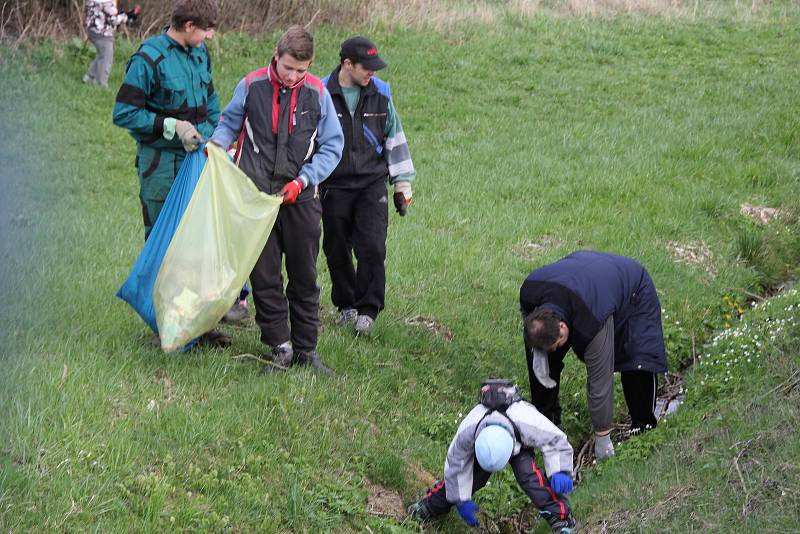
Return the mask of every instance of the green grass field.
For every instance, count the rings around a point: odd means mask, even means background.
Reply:
[[[16,51],[0,47],[0,112],[6,132],[0,148],[0,251],[0,340],[0,531],[415,532],[422,527],[393,518],[390,495],[409,502],[441,473],[447,446],[460,418],[474,404],[480,380],[491,374],[517,379],[528,397],[517,289],[531,269],[583,247],[636,256],[651,272],[661,296],[671,370],[688,369],[686,406],[657,430],[619,446],[615,459],[587,473],[574,494],[575,515],[591,532],[792,531],[800,522],[800,448],[795,430],[800,422],[798,294],[793,292],[736,320],[749,297],[797,275],[800,174],[800,36],[795,15],[763,20],[694,20],[625,16],[595,20],[549,16],[500,18],[491,26],[467,25],[447,34],[380,27],[370,32],[390,66],[382,77],[390,82],[418,172],[413,205],[404,220],[391,214],[387,263],[387,305],[372,340],[358,339],[334,327],[324,255],[319,261],[323,324],[319,352],[338,375],[331,379],[296,370],[277,376],[261,377],[257,362],[239,355],[264,352],[254,329],[225,327],[234,339],[233,348],[167,356],[149,345],[147,328],[128,306],[114,297],[144,243],[132,140],[109,120],[115,93],[80,84],[90,49],[73,44],[41,42]],[[239,78],[267,61],[276,39],[227,35],[212,42],[216,86],[225,104]],[[487,532],[514,532],[526,500],[506,471],[477,496]],[[565,428],[577,452],[589,432],[582,365],[571,357],[561,386]],[[334,67],[345,29],[317,30],[318,53],[312,71],[321,77]],[[741,203],[782,208],[786,215],[762,226],[740,213]],[[111,87],[116,87],[135,44],[119,40]],[[455,513],[426,531],[463,532]],[[740,335],[713,340],[728,325]],[[627,416],[619,393],[617,418]]]

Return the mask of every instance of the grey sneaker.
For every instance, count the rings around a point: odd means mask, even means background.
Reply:
[[[293,365],[294,354],[291,342],[287,341],[273,348],[270,353],[264,356],[270,362],[261,367],[262,374],[284,371]]]
[[[298,352],[296,361],[297,365],[309,366],[315,371],[327,375],[334,375],[333,371],[322,363],[318,353],[315,349],[314,351],[302,352]]]
[[[249,317],[249,313],[246,300],[237,300],[231,308],[225,314],[222,319],[223,322],[232,323],[238,323],[244,321]]]
[[[357,335],[368,337],[371,335],[374,325],[374,319],[366,315],[358,315],[355,325],[355,331]]]
[[[340,311],[338,316],[335,321],[335,324],[343,327],[352,326],[356,324],[358,316],[357,310],[353,308],[345,308]]]
[[[93,84],[97,81],[93,78],[87,73],[85,73],[81,81],[85,84]]]

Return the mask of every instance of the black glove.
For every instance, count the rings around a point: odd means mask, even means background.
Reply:
[[[407,212],[408,206],[405,201],[405,197],[402,193],[394,193],[393,197],[394,205],[396,209],[400,216],[405,216]]]
[[[407,212],[408,208],[412,201],[412,191],[410,182],[406,181],[394,183],[394,191],[393,200],[395,208],[400,216],[405,216]]]
[[[127,24],[133,24],[136,22],[141,11],[141,6],[137,4],[132,10],[125,12],[127,16]]]

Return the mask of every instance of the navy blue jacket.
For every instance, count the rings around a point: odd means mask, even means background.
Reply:
[[[379,180],[388,181],[389,167],[386,161],[384,151],[386,139],[385,133],[391,96],[389,84],[373,76],[368,85],[361,89],[361,95],[356,109],[352,116],[346,104],[339,81],[340,64],[323,81],[332,98],[345,138],[345,143],[341,160],[322,188],[363,189]]]
[[[540,306],[554,310],[569,327],[569,339],[555,352],[562,358],[571,347],[581,360],[589,344],[602,327],[608,317],[613,315],[615,331],[615,371],[641,370],[658,373],[667,371],[662,328],[660,303],[652,280],[642,265],[628,257],[608,253],[585,250],[575,252],[558,261],[535,270],[527,277],[520,290],[520,305],[523,316]]]

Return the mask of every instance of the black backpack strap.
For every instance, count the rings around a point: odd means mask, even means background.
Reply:
[[[134,55],[141,57],[150,65],[153,71],[153,79],[154,87],[153,91],[155,92],[159,90],[161,86],[160,83],[160,77],[158,67],[159,63],[165,59],[165,56],[161,54],[155,59],[151,58],[147,53],[142,50],[143,47],[140,47]]]
[[[476,429],[474,434],[473,439],[477,439],[478,429],[483,420],[489,415],[495,411],[497,411],[504,415],[505,417],[510,423],[514,431],[514,435],[517,442],[518,442],[524,447],[523,442],[521,438],[521,434],[517,426],[513,420],[507,415],[505,409],[499,410],[488,410],[476,425]]]

